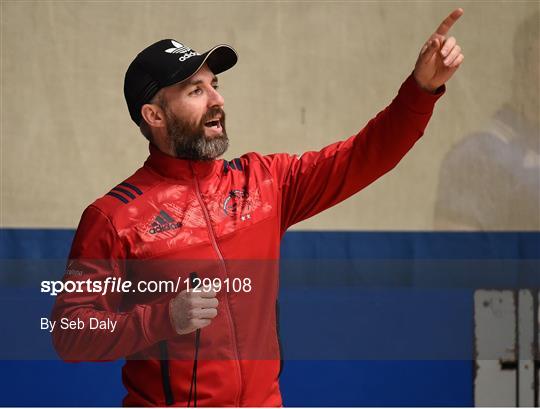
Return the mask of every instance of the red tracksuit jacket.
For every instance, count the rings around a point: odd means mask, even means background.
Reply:
[[[396,98],[356,135],[316,152],[307,152],[302,155],[249,153],[231,161],[218,160],[206,162],[181,160],[165,155],[151,145],[149,159],[130,177],[93,203],[84,211],[73,242],[64,281],[105,281],[107,277],[138,282],[142,280],[175,280],[187,278],[192,270],[202,278],[218,278],[222,283],[250,279],[250,287],[221,289],[218,293],[218,314],[209,326],[202,329],[197,376],[197,398],[199,406],[282,406],[278,381],[280,366],[280,351],[276,321],[280,240],[288,227],[333,206],[357,192],[393,168],[421,136],[429,120],[435,103],[445,89],[434,95],[422,91],[411,76],[403,84]],[[82,329],[54,329],[53,342],[60,356],[67,360],[113,360],[124,356],[123,381],[128,392],[123,405],[186,405],[190,388],[194,353],[194,334],[177,335],[171,323],[168,301],[176,294],[170,291],[152,292],[136,291],[99,293],[86,291],[58,294],[52,319],[67,318],[87,324]],[[90,328],[91,317],[116,322],[115,330]]]

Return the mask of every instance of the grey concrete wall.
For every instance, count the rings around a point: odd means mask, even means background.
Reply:
[[[506,104],[519,112],[538,105],[538,62],[525,64],[515,56],[515,38],[523,21],[537,13],[538,1],[486,2],[426,2],[277,2],[43,1],[2,1],[1,8],[1,227],[74,227],[84,207],[134,171],[147,156],[146,142],[129,118],[122,93],[123,77],[127,66],[138,51],[158,39],[172,37],[201,52],[218,43],[227,43],[236,48],[240,56],[238,66],[220,76],[220,86],[225,99],[231,148],[225,157],[232,158],[247,151],[274,152],[304,152],[352,135],[392,99],[400,85],[413,68],[420,47],[443,18],[456,7],[463,7],[466,13],[451,32],[462,46],[467,59],[448,86],[447,94],[440,101],[424,138],[393,172],[348,201],[296,227],[306,229],[427,230],[450,227],[446,220],[438,220],[435,214],[441,169],[448,153],[465,138],[489,125],[495,112]],[[539,48],[533,29],[525,29],[518,44]],[[535,229],[540,227],[515,219],[508,228]],[[513,94],[520,88],[519,101],[529,101],[524,109]],[[461,171],[452,164],[449,171],[452,175]],[[450,220],[457,226],[461,220]]]

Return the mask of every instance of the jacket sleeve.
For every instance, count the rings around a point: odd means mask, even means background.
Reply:
[[[388,107],[380,112],[357,134],[344,141],[332,144],[317,152],[307,152],[299,156],[284,154],[269,155],[265,158],[281,192],[281,229],[282,235],[288,227],[312,216],[344,200],[368,185],[395,167],[401,159],[422,135],[430,118],[436,101],[445,92],[445,86],[440,87],[434,95],[421,89],[411,74],[402,85],[397,95]]]
[[[115,229],[108,218],[97,207],[89,206],[83,214],[75,235],[63,281],[83,282],[82,292],[64,291],[57,296],[51,318],[56,321],[56,327],[52,333],[54,347],[62,359],[77,361],[84,360],[111,360],[126,356],[148,347],[160,341],[177,335],[170,320],[169,302],[147,305],[138,305],[129,312],[118,312],[123,297],[121,292],[111,292],[110,287],[106,293],[88,291],[87,283],[91,284],[97,282],[104,283],[107,278],[125,279],[125,250]],[[116,326],[113,332],[108,329],[89,329],[90,318],[116,321]],[[84,324],[84,328],[60,329],[60,323],[62,319]]]

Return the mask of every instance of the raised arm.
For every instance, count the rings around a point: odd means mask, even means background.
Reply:
[[[281,191],[281,208],[282,232],[292,225],[316,214],[340,202],[365,187],[396,166],[402,158],[423,134],[430,118],[436,101],[445,92],[444,84],[458,68],[463,60],[461,49],[457,44],[455,38],[446,36],[452,26],[464,12],[458,8],[443,21],[422,47],[413,72],[405,81],[391,104],[379,113],[357,134],[344,141],[338,142],[328,146],[317,152],[307,152],[299,157],[283,154],[266,156],[267,163],[272,169]]]

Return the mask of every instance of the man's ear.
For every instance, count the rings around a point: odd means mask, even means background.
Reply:
[[[144,104],[141,108],[141,114],[144,119],[150,126],[155,127],[165,127],[166,125],[165,119],[165,115],[162,109],[158,105],[148,103],[150,104]]]

